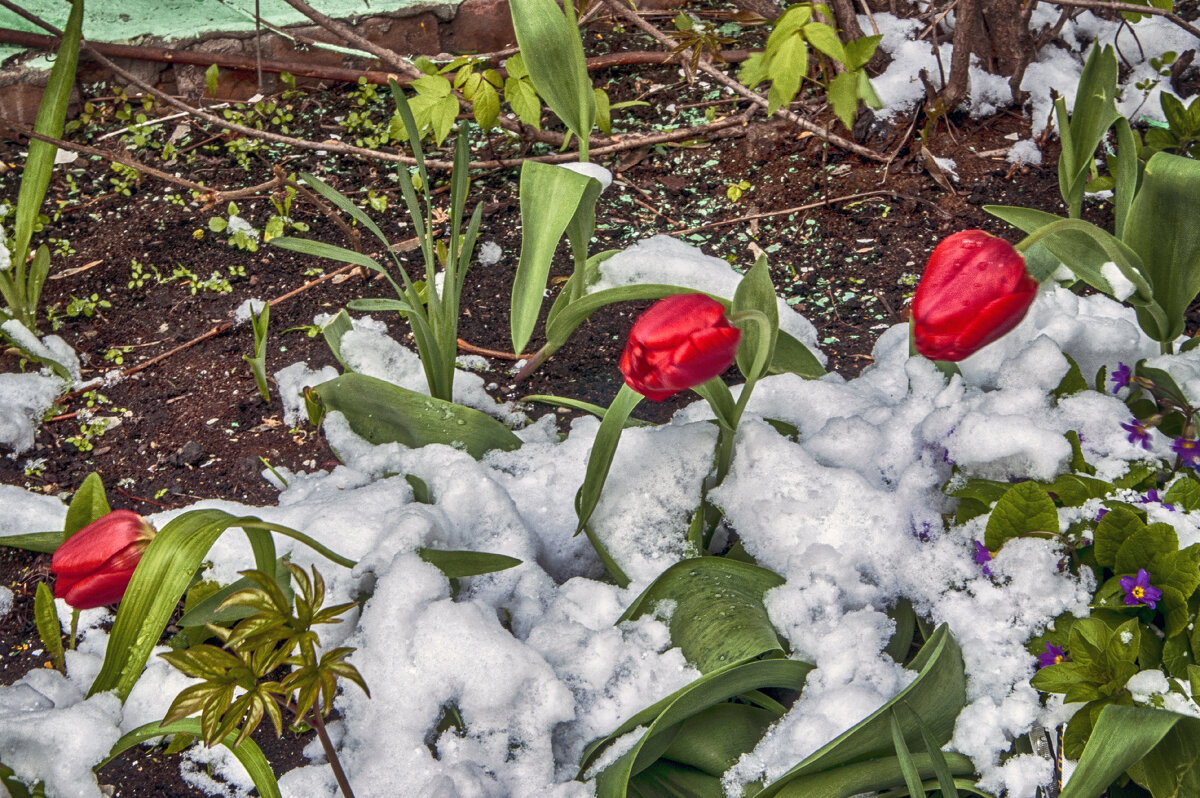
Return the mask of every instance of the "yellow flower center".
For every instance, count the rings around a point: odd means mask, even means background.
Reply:
[[[1140,600],[1144,598],[1145,592],[1144,588],[1141,586],[1134,586],[1131,591],[1133,597]]]
[[[1064,656],[1060,654],[1055,656],[1054,661],[1055,664],[1061,664],[1064,660]]]

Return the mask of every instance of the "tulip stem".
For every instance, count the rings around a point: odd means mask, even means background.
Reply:
[[[72,608],[69,639],[69,649],[73,651],[76,650],[77,642],[77,635],[78,623],[80,615],[80,610]]]

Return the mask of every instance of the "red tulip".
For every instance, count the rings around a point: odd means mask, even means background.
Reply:
[[[109,513],[80,530],[69,538],[54,552],[50,569],[56,578],[54,595],[76,609],[89,609],[114,603],[120,600],[144,551],[155,532],[151,525],[133,511],[117,510]]]
[[[703,294],[672,295],[655,303],[635,321],[620,361],[620,369],[628,386],[653,401],[660,401],[721,374],[735,359],[741,332],[727,320],[722,304]]]
[[[1038,284],[1026,271],[1023,257],[1008,242],[978,230],[967,230],[949,236],[936,247],[930,257],[912,303],[912,324],[916,348],[925,357],[936,360],[959,361],[998,339],[1016,327],[1026,314],[1036,295]]]

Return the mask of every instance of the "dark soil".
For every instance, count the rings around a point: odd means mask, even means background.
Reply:
[[[1015,136],[1029,138],[1029,122],[1017,113],[981,120],[957,119],[940,127],[930,147],[937,155],[955,159],[959,179],[952,192],[940,188],[907,145],[887,167],[842,152],[784,125],[752,124],[736,136],[651,148],[601,160],[620,181],[601,198],[594,251],[623,247],[657,233],[673,234],[744,269],[765,251],[779,292],[816,325],[830,368],[850,378],[870,364],[872,344],[881,331],[900,321],[924,263],[936,241],[959,229],[980,228],[1018,240],[1010,229],[980,210],[983,203],[1013,204],[1061,212],[1055,169],[1056,143],[1047,144],[1044,165],[1013,168],[1001,154]],[[59,249],[43,302],[93,378],[119,366],[104,358],[118,352],[126,369],[169,351],[224,323],[245,299],[282,296],[339,267],[266,245],[251,253],[231,246],[208,226],[225,208],[198,208],[185,190],[145,177],[127,185],[103,162],[84,157],[56,172],[45,209],[59,209],[40,236]],[[283,424],[279,399],[263,402],[242,356],[252,351],[252,332],[245,326],[208,338],[90,396],[70,396],[38,433],[36,448],[16,458],[0,458],[0,482],[68,497],[91,471],[101,474],[113,505],[148,513],[209,497],[271,505],[278,492],[260,475],[265,464],[310,471],[337,463],[319,430]],[[389,199],[386,212],[370,211],[398,241],[412,236],[387,166],[260,145],[192,127],[176,145],[180,154],[165,169],[225,190],[267,181],[275,164],[291,172],[316,172],[358,201],[371,193]],[[508,305],[521,240],[516,169],[474,175],[472,202],[485,203],[481,242],[495,241],[504,252],[498,265],[473,268],[466,280],[460,336],[472,346],[509,351]],[[616,364],[632,318],[646,303],[603,309],[530,379],[514,386],[508,361],[495,358],[484,380],[495,383],[498,401],[551,393],[607,405],[621,383]],[[664,124],[696,125],[710,108],[718,119],[745,109],[707,85],[684,83],[674,67],[622,67],[593,75],[615,101],[644,98],[652,105],[619,113],[618,127],[637,131]],[[355,270],[301,291],[272,310],[268,373],[303,359],[313,368],[335,363],[323,340],[295,330],[359,297],[387,296],[387,285]],[[0,583],[15,590],[16,610],[0,620],[0,684],[46,664],[32,619],[32,592],[48,575],[48,557],[0,548]],[[387,106],[345,86],[276,100],[293,106],[292,134],[321,140],[335,133],[354,138],[337,120],[352,111],[386,121]],[[142,749],[109,766],[100,776],[120,796],[198,795],[181,784],[175,759]],[[72,136],[105,148],[129,146],[136,157],[161,166],[162,145],[178,123],[170,121],[143,143],[99,136],[126,124],[114,118],[124,102],[109,88],[93,87],[94,109]],[[298,197],[291,216],[312,226],[303,236],[347,246],[339,227]],[[23,142],[0,142],[0,200],[15,201]],[[301,763],[300,742],[261,731],[257,738],[280,773]],[[120,426],[83,442],[80,415],[90,399],[100,413],[121,417]],[[868,144],[883,151],[901,145],[911,119],[877,126]],[[274,210],[266,197],[239,201],[240,214],[261,230]],[[661,422],[688,399],[641,405],[641,415]],[[107,305],[71,316],[72,300],[93,297]],[[199,286],[214,272],[230,280],[226,294]],[[507,146],[496,135],[473,149],[484,157]],[[628,40],[601,26],[605,45],[618,51]],[[134,260],[151,276],[140,286],[130,286]],[[555,274],[569,275],[569,254],[563,245]],[[781,215],[753,217],[825,200],[829,203]],[[727,190],[743,180],[749,186],[735,203]],[[397,338],[407,334],[403,321],[388,320]],[[9,352],[0,368],[14,371],[19,360]],[[167,281],[177,266],[194,276]],[[531,406],[530,416],[556,411],[548,406]],[[152,119],[168,112],[153,106],[144,112]],[[245,145],[244,164],[230,155]]]

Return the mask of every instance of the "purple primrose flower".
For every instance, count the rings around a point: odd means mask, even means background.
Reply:
[[[1137,576],[1125,576],[1120,579],[1120,586],[1125,592],[1124,603],[1129,606],[1145,605],[1153,609],[1162,596],[1162,590],[1150,584],[1150,576],[1145,569],[1139,569]]]
[[[1175,509],[1174,505],[1163,501],[1156,489],[1150,489],[1138,502],[1142,504],[1158,503],[1163,507],[1169,511],[1174,511]]]
[[[984,576],[991,576],[991,571],[987,563],[993,559],[993,554],[979,541],[974,542],[975,548],[974,559],[976,563],[982,566],[981,571]]]
[[[1038,655],[1039,665],[1042,668],[1062,663],[1068,659],[1064,653],[1064,649],[1047,642],[1045,652]]]
[[[1146,427],[1141,420],[1135,418],[1129,423],[1122,423],[1120,426],[1128,432],[1127,439],[1131,444],[1140,444],[1146,451],[1152,448],[1150,440],[1150,428]]]
[[[1113,384],[1113,394],[1117,393],[1121,389],[1127,387],[1130,383],[1132,376],[1132,371],[1131,367],[1123,363],[1118,363],[1117,367],[1112,373],[1110,380]]]
[[[1179,437],[1172,442],[1171,450],[1179,456],[1181,466],[1194,467],[1200,464],[1200,441],[1191,439]]]

